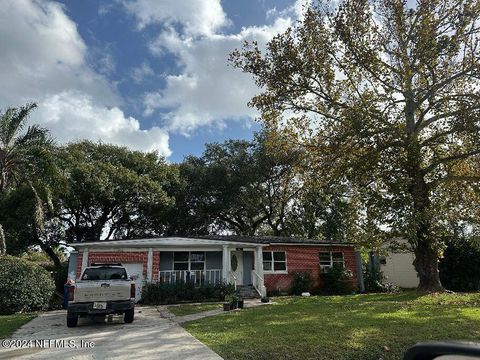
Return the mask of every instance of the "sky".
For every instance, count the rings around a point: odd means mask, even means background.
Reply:
[[[246,103],[260,91],[249,74],[245,74],[227,64],[228,54],[247,40],[257,40],[262,49],[273,36],[284,31],[300,17],[306,0],[93,0],[2,0],[0,11],[0,110],[34,101],[39,105],[30,118],[30,122],[40,124],[50,130],[53,137],[61,144],[84,139],[126,146],[134,150],[155,151],[173,162],[182,161],[186,155],[201,155],[205,143],[220,142],[230,138],[251,139],[254,132],[260,130],[255,109],[249,108]]]

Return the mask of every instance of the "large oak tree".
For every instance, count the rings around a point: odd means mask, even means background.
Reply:
[[[155,152],[145,153],[114,145],[82,141],[59,148],[56,153],[56,160],[59,171],[56,185],[58,190],[55,199],[55,207],[64,231],[63,235],[69,242],[92,241],[116,238],[133,238],[159,235],[157,223],[161,222],[168,208],[175,203],[169,191],[177,180],[177,171]]]
[[[175,195],[177,201],[170,217],[169,234],[195,235],[227,231],[240,235],[257,235],[261,234],[278,235],[291,235],[289,219],[292,202],[302,188],[297,178],[296,164],[302,160],[297,151],[277,149],[270,149],[264,133],[259,133],[252,141],[240,140],[229,140],[223,143],[209,143],[201,157],[189,156],[179,165],[180,175],[183,185]]]
[[[258,108],[267,127],[284,129],[284,136],[304,146],[318,167],[317,176],[339,177],[358,185],[370,195],[370,203],[381,216],[376,224],[408,239],[415,254],[414,264],[419,276],[420,288],[432,290],[442,289],[438,273],[438,258],[441,247],[442,215],[449,186],[458,181],[479,181],[474,165],[480,150],[479,112],[480,108],[480,2],[472,0],[417,0],[415,4],[399,0],[368,1],[364,0],[344,0],[336,6],[318,2],[311,6],[296,26],[275,37],[263,52],[254,41],[231,55],[232,64],[253,75],[262,92],[251,100],[251,105]]]

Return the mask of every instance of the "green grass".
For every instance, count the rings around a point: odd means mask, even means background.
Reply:
[[[275,304],[254,308],[190,322],[184,325],[187,330],[226,359],[400,359],[407,348],[420,341],[451,340],[467,340],[480,341],[480,294],[456,295],[447,294],[437,295],[420,295],[412,292],[392,295],[378,294],[300,298],[296,297],[274,298]]]
[[[193,314],[201,312],[219,309],[222,309],[222,304],[214,303],[207,303],[205,304],[189,304],[172,306],[168,306],[168,310],[177,316],[181,316]]]
[[[14,331],[24,324],[36,317],[36,314],[16,314],[14,315],[0,315],[0,339],[6,338],[10,336]]]

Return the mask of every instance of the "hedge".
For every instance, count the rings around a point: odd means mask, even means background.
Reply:
[[[142,301],[145,304],[155,305],[164,304],[170,304],[182,302],[188,302],[219,301],[223,301],[226,295],[233,292],[233,286],[224,284],[206,285],[197,288],[193,283],[179,282],[181,281],[172,284],[168,283],[156,283],[148,284],[143,288]]]
[[[0,256],[0,314],[11,314],[19,312],[27,312],[32,311],[47,310],[55,288],[55,284],[49,273],[42,267],[26,260],[8,255]]]
[[[439,267],[441,283],[446,289],[454,291],[480,291],[480,241],[477,239],[460,239],[458,240],[449,242],[441,260],[440,259]]]

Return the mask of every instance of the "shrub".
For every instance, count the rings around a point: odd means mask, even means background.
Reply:
[[[351,272],[347,270],[340,264],[335,264],[324,273],[325,286],[325,290],[330,294],[349,294],[354,293],[355,287],[352,281],[353,276]]]
[[[233,293],[233,286],[224,284],[216,284],[218,285],[208,284],[197,288],[193,283],[179,281],[175,283],[156,283],[148,284],[144,287],[142,297],[142,303],[152,305],[169,304],[181,302],[188,302],[219,301],[223,301],[226,295]]]
[[[371,268],[370,264],[366,264],[363,276],[364,274],[364,280],[365,292],[376,293],[396,293],[400,292],[400,288],[396,285],[387,281],[387,280],[383,273],[377,267]]]
[[[445,251],[443,259],[439,262],[440,278],[443,286],[448,289],[454,291],[476,291],[480,290],[480,241],[477,239],[462,239],[449,242]]]
[[[54,282],[49,273],[43,268],[26,260],[11,256],[0,256],[0,314],[12,314],[18,312],[34,311],[47,309],[55,287]]]
[[[297,273],[293,273],[293,278],[292,285],[290,289],[290,293],[294,295],[300,295],[304,292],[311,291],[313,284],[311,276],[312,275],[308,272],[295,272]]]

